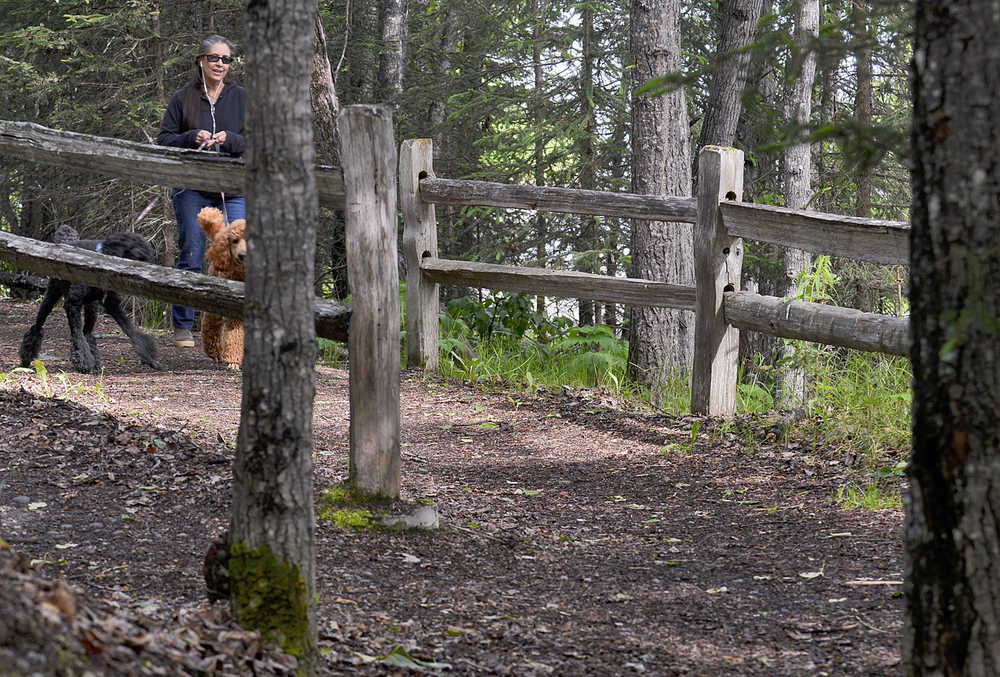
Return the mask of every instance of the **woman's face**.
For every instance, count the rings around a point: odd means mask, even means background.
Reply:
[[[212,84],[216,84],[224,79],[230,67],[231,61],[231,53],[229,47],[224,43],[216,43],[211,45],[209,49],[200,58],[201,63],[207,83]],[[230,61],[230,64],[225,63],[226,59]]]

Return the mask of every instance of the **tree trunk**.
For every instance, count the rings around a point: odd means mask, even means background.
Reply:
[[[315,226],[319,210],[315,177],[310,95],[312,60],[300,57],[313,51],[316,3],[305,0],[255,0],[248,5],[248,102],[246,114],[248,130],[247,190],[249,230],[245,320],[246,338],[243,381],[242,411],[233,476],[233,502],[229,565],[233,613],[242,626],[259,630],[302,661],[305,672],[314,673],[316,661],[314,508],[312,474],[312,421],[316,340],[312,315]]]
[[[16,233],[24,236],[47,241],[51,232],[46,232],[44,207],[42,198],[37,196],[42,192],[38,179],[40,170],[24,165],[21,170],[22,181],[21,192],[21,210],[19,227]]]
[[[174,216],[170,197],[172,191],[166,186],[161,186],[159,190],[160,194],[160,219],[163,225],[162,234],[161,264],[165,266],[173,266],[175,261],[178,238],[176,218]],[[156,82],[157,100],[162,101],[167,100],[166,86],[164,76],[165,71],[163,42],[161,28],[161,5],[157,1],[153,6],[151,14],[152,28],[155,36],[152,46],[152,61],[151,68],[156,74]]]
[[[594,59],[593,48],[593,6],[586,2],[583,6],[582,37],[582,57],[579,95],[583,124],[578,141],[580,160],[580,187],[589,190],[596,189],[596,152],[594,143],[595,129],[593,78]],[[597,217],[592,215],[580,215],[580,236],[576,246],[578,258],[576,269],[582,272],[598,273],[598,254],[600,247]],[[593,300],[579,299],[579,319],[580,326],[601,324],[600,307]]]
[[[634,63],[632,109],[632,193],[685,196],[691,195],[689,124],[683,88],[654,98],[633,92],[652,78],[680,70],[682,66],[679,38],[679,0],[630,0],[630,45]],[[647,307],[632,307],[630,320],[629,371],[632,378],[649,387],[653,403],[661,406],[669,378],[690,369],[693,354],[694,322],[690,312]],[[694,285],[692,227],[688,224],[634,220],[631,226],[632,277],[690,285]]]
[[[752,54],[747,48],[755,37],[757,23],[762,15],[764,0],[732,0],[720,4],[721,26],[716,57],[721,61],[715,67],[710,87],[709,98],[697,145],[699,149],[707,145],[732,146],[742,110],[742,96],[747,79]],[[694,153],[693,177],[696,182],[698,174],[698,153]]]
[[[440,34],[436,73],[438,80],[447,81],[451,75],[453,56],[460,44],[460,33],[456,0],[443,0],[439,12]],[[445,97],[437,97],[430,103],[430,123],[434,136],[434,159],[440,158],[444,148],[446,138],[443,127],[447,111],[447,103]]]
[[[541,132],[544,128],[546,107],[545,106],[544,75],[541,46],[545,24],[545,20],[541,14],[538,0],[533,3],[533,15],[534,21],[532,47],[532,59],[534,82],[534,108],[535,134],[533,151],[534,157],[534,179],[536,187],[545,185],[545,152],[546,136]],[[539,267],[547,267],[547,257],[548,227],[547,216],[544,211],[539,210],[535,211],[535,245]],[[545,313],[545,297],[540,295],[536,297],[536,312]]]
[[[331,165],[340,165],[341,145],[338,123],[340,104],[335,85],[326,36],[321,14],[316,13],[311,86],[310,90],[312,103],[314,136],[318,162]],[[345,251],[345,230],[342,210],[321,210],[317,234],[317,273],[314,283],[315,293],[335,298],[347,298],[348,286]]]
[[[15,205],[18,201],[14,187],[16,182],[11,180],[16,174],[13,168],[8,165],[0,167],[0,229],[15,233],[19,232],[19,218]]]
[[[1000,404],[1000,295],[992,282],[1000,277],[1000,255],[996,247],[996,225],[1000,220],[1000,163],[1000,111],[995,102],[1000,87],[1000,20],[995,3],[984,0],[917,0],[913,62],[912,291],[913,439],[905,531],[907,555],[905,593],[908,614],[902,643],[906,674],[913,676],[983,676],[1000,674],[1000,578],[995,571],[1000,544],[1000,425],[996,422]]]
[[[382,49],[379,60],[379,95],[386,102],[398,105],[397,99],[403,90],[405,58],[405,47],[408,7],[408,0],[380,0],[379,7]]]
[[[442,0],[439,9],[439,19],[440,29],[436,74],[440,82],[448,81],[451,77],[453,59],[461,43],[460,17],[457,5],[458,0]],[[445,133],[445,123],[447,111],[447,101],[445,97],[436,97],[430,104],[429,118],[434,140],[433,152],[435,163],[435,171],[448,177],[450,167],[438,161],[449,156],[450,135]],[[452,253],[455,236],[455,208],[450,206],[442,206],[436,209],[439,226],[439,246],[442,254]],[[441,291],[442,298],[456,298],[464,294],[465,290],[445,286]]]
[[[855,97],[855,118],[860,129],[870,128],[872,124],[872,82],[873,72],[871,38],[869,34],[865,12],[860,3],[854,3],[852,10],[852,20],[854,32],[857,85]],[[873,180],[872,173],[873,167],[863,164],[856,169],[857,199],[854,215],[869,218],[872,214],[872,198]]]
[[[329,59],[327,41],[321,16],[317,11],[315,25],[311,86],[310,89],[317,149],[320,162],[335,165],[339,165],[340,143],[337,121],[340,111],[340,106],[333,78],[332,68]]]
[[[372,53],[371,45],[376,44],[379,38],[379,9],[375,0],[350,0],[350,35],[346,46],[350,53],[347,59],[351,66],[349,73],[352,87],[356,93],[354,103],[370,103],[375,100],[378,74],[378,55]]]
[[[811,146],[806,137],[811,114],[812,93],[816,68],[816,55],[814,42],[818,38],[819,16],[819,0],[796,0],[795,55],[794,61],[798,62],[799,70],[788,89],[786,101],[786,116],[796,138],[786,147],[784,155],[784,175],[786,206],[796,209],[806,208],[811,198]],[[804,369],[790,364],[783,369],[778,385],[778,403],[783,408],[793,408],[801,405],[805,397]],[[811,261],[809,253],[802,250],[786,249],[785,254],[785,297],[794,297],[797,293],[797,280],[801,273],[809,268]]]
[[[829,124],[836,118],[839,88],[837,78],[843,54],[841,50],[825,49],[820,53],[817,65],[817,82],[820,124]],[[814,156],[817,185],[824,186],[830,185],[836,181],[837,161],[829,159],[832,152],[828,155],[827,148],[833,148],[831,141],[820,141],[817,145],[817,151]],[[823,10],[825,22],[836,25],[840,24],[843,11],[843,0],[826,0]],[[813,205],[817,211],[832,212],[837,211],[836,200],[829,191],[814,197]]]

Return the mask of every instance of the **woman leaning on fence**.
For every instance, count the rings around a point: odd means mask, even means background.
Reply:
[[[160,145],[216,151],[240,158],[246,149],[243,133],[245,89],[238,84],[225,81],[233,59],[234,45],[222,35],[213,35],[203,40],[194,61],[194,73],[190,82],[172,95],[163,118],[157,140]],[[206,243],[204,234],[197,222],[197,214],[204,206],[214,206],[222,211],[227,221],[245,218],[245,201],[243,196],[184,188],[173,188],[172,199],[178,224],[179,255],[176,267],[181,270],[201,272]],[[173,305],[172,318],[175,345],[179,347],[193,347],[194,308]]]

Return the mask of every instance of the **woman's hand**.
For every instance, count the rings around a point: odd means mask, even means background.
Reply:
[[[220,147],[227,141],[227,135],[226,131],[220,131],[213,135],[212,133],[206,130],[200,130],[196,136],[196,141],[199,149],[210,148],[216,145]]]

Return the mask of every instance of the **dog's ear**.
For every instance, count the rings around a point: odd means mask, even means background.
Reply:
[[[197,218],[199,225],[206,233],[210,238],[214,239],[218,233],[225,228],[225,224],[223,215],[221,211],[214,207],[204,207],[199,213]]]

